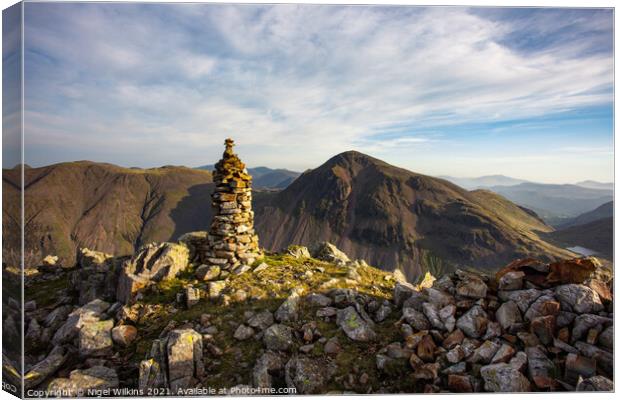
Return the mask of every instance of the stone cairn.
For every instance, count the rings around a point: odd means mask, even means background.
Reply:
[[[225,141],[226,148],[221,159],[215,166],[213,177],[215,188],[212,197],[212,203],[214,210],[214,215],[208,237],[206,260],[208,264],[220,267],[223,270],[241,273],[260,256],[258,237],[255,233],[253,226],[254,222],[254,214],[251,203],[252,195],[251,190],[252,178],[248,173],[245,165],[233,151],[234,141],[230,138]]]

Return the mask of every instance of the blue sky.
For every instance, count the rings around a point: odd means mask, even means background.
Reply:
[[[64,161],[86,159],[130,166],[150,167],[168,164],[195,166],[214,163],[221,156],[224,137],[231,136],[238,142],[237,150],[247,164],[303,170],[317,166],[339,152],[354,149],[417,172],[435,175],[471,176],[502,174],[544,182],[574,182],[586,179],[613,180],[613,85],[612,12],[608,10],[574,9],[515,9],[276,5],[124,4],[63,4],[27,3],[25,17],[25,104],[26,162],[34,166]]]

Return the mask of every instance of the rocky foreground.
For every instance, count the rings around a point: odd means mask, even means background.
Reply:
[[[311,249],[295,246],[280,254],[271,254],[232,273],[198,264],[194,245],[202,236],[201,232],[185,235],[179,243],[148,244],[132,257],[117,257],[81,248],[76,267],[65,269],[49,256],[41,267],[29,270],[26,286],[26,362],[25,387],[27,396],[153,395],[317,393],[503,392],[613,390],[613,289],[611,273],[602,269],[595,259],[582,259],[546,264],[531,259],[516,261],[493,276],[462,270],[436,278],[429,275],[417,286],[403,281],[402,277],[369,266],[361,260],[353,261],[328,242]],[[4,316],[6,335],[19,317],[9,310]],[[3,354],[4,376],[11,374],[11,360]]]

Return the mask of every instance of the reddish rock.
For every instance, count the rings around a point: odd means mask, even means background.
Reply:
[[[473,388],[469,376],[457,375],[452,374],[448,376],[448,389],[453,392],[460,393],[469,393],[473,392]]]
[[[497,363],[504,363],[509,361],[513,356],[516,352],[514,348],[511,346],[506,344],[502,344],[502,345],[493,357],[491,361],[492,364]]]
[[[575,384],[578,382],[580,376],[583,378],[588,378],[596,375],[596,361],[593,359],[570,353],[566,358],[565,365],[565,373],[564,378],[568,383]]]
[[[428,335],[424,335],[417,347],[417,353],[418,357],[424,361],[431,362],[429,361],[434,361],[434,354],[436,346],[431,336],[427,334]]]
[[[450,349],[462,343],[464,338],[464,334],[461,330],[457,329],[458,330],[455,330],[446,337],[442,343],[444,348],[449,349]]]
[[[560,329],[557,334],[557,338],[563,342],[568,343],[570,342],[570,331],[568,327],[564,327]]]
[[[591,258],[579,259],[565,260],[549,264],[549,273],[547,277],[547,282],[550,284],[568,284],[572,283],[579,284],[583,282],[590,277],[590,276],[598,267]]]
[[[586,282],[586,285],[596,292],[601,300],[606,303],[606,302],[610,302],[613,300],[613,296],[609,288],[603,281],[596,279],[591,279]]]
[[[600,331],[598,329],[592,328],[588,331],[588,332],[586,340],[587,343],[592,345],[596,344],[599,334]]]
[[[530,332],[536,335],[542,344],[549,345],[553,342],[555,326],[555,316],[550,315],[535,318],[531,321],[530,328]]]

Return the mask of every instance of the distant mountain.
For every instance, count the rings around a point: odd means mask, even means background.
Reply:
[[[300,175],[300,173],[284,169],[273,169],[266,167],[258,167],[254,168],[248,168],[248,172],[253,176],[253,187],[257,189],[284,189],[294,180]],[[199,169],[211,171],[215,168],[213,164],[198,167],[195,169]]]
[[[578,186],[594,189],[602,189],[613,190],[613,182],[607,182],[603,183],[595,181],[589,180],[585,180],[587,181],[582,181],[575,184]]]
[[[182,167],[167,167],[148,169],[131,169],[108,164],[81,161],[57,164],[44,167],[24,170],[25,184],[26,253],[38,260],[48,254],[59,255],[64,262],[73,263],[76,248],[84,246],[101,251],[117,254],[130,254],[145,243],[174,239],[186,232],[208,228],[211,217],[211,193],[213,188],[211,172]],[[2,175],[3,195],[3,237],[8,241],[18,239],[8,233],[14,231],[19,220],[19,169],[4,169]],[[15,250],[20,243],[6,243],[6,248]]]
[[[475,177],[471,178],[444,176],[440,176],[440,178],[445,179],[457,185],[467,189],[489,188],[495,186],[511,186],[527,182],[529,181],[501,175],[489,175],[487,176]]]
[[[345,152],[334,157],[316,169],[305,172],[284,190],[255,200],[256,226],[260,236],[261,245],[273,250],[292,244],[308,245],[323,240],[331,241],[348,254],[386,269],[401,268],[410,280],[428,269],[447,269],[457,266],[465,266],[494,269],[516,257],[535,256],[567,256],[567,252],[543,242],[536,233],[553,230],[532,212],[521,208],[500,196],[485,190],[470,192],[447,181],[404,170],[358,152]]]
[[[552,232],[542,234],[545,239],[559,246],[568,247],[578,246],[593,250],[609,260],[613,261],[613,217],[607,217],[579,225],[572,226]]]
[[[331,241],[352,256],[387,270],[400,268],[410,280],[429,270],[440,273],[458,266],[495,269],[517,257],[533,256],[542,258],[567,257],[572,254],[540,239],[541,233],[553,231],[537,215],[487,190],[468,191],[444,180],[414,173],[356,152],[347,152],[334,157],[318,168],[305,172],[282,191],[254,191],[255,222],[261,245],[267,249],[279,249],[290,244],[312,244],[322,240]],[[72,265],[77,247],[84,247],[119,255],[132,253],[143,244],[177,239],[182,233],[208,229],[212,215],[210,195],[213,189],[211,172],[176,166],[148,169],[129,169],[107,164],[82,161],[25,170],[26,222],[26,249],[28,265],[39,261],[47,254],[59,255],[65,265]],[[18,236],[10,235],[19,225],[19,170],[5,170],[3,174],[3,229],[7,256],[20,254]]]
[[[559,226],[559,228],[565,228],[577,225],[581,225],[604,218],[613,217],[614,210],[612,201],[604,204],[591,211],[581,214],[574,218]]]
[[[557,226],[578,215],[592,210],[613,199],[613,191],[604,189],[594,189],[568,184],[561,185],[533,183],[528,182],[512,186],[494,186],[489,189],[520,205],[533,210],[549,223]]]

